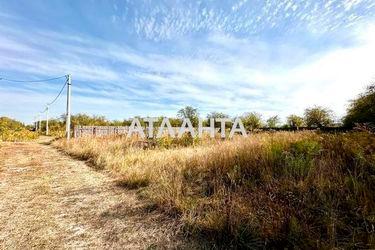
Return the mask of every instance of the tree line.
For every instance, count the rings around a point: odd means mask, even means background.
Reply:
[[[303,127],[315,128],[336,127],[342,127],[351,128],[358,124],[365,124],[373,128],[375,123],[375,83],[367,87],[365,92],[361,94],[356,98],[350,101],[346,116],[342,118],[340,122],[335,122],[333,113],[330,109],[320,106],[315,106],[306,108],[302,116],[294,114],[289,115],[286,119],[286,123],[282,123],[278,115],[272,116],[264,120],[261,114],[257,112],[249,112],[244,114],[240,117],[246,129],[251,130],[262,128],[293,128],[297,129]],[[72,127],[79,125],[83,126],[87,125],[104,126],[130,126],[132,119],[116,120],[108,120],[103,116],[81,114],[72,115],[71,121]],[[199,118],[199,114],[198,109],[191,106],[186,106],[178,111],[175,118],[170,118],[171,125],[177,127],[181,126],[181,118],[189,118],[194,126],[198,126]],[[63,114],[60,118],[49,120],[49,127],[50,131],[64,131],[65,127],[65,117]],[[203,126],[209,126],[209,118],[232,118],[227,114],[215,111],[207,114]],[[164,117],[160,117],[158,122],[155,123],[155,127],[159,125]],[[45,131],[45,120],[42,123],[42,130]],[[139,118],[143,127],[145,124],[143,119]],[[217,123],[215,126],[219,126]]]

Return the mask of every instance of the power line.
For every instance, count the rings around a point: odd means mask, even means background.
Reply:
[[[62,76],[60,76],[58,77],[45,79],[35,80],[19,80],[11,79],[3,77],[0,77],[0,80],[2,80],[10,82],[26,82],[30,83],[37,82],[43,82],[55,80],[60,79],[66,77],[66,75]]]
[[[47,111],[47,106],[42,112],[38,112],[41,114]]]
[[[55,80],[63,78],[67,78],[67,75],[64,75],[62,76],[51,78],[36,80],[18,80],[1,77],[0,76],[0,80],[1,80],[12,82],[23,82],[28,83],[39,82],[43,82]],[[51,105],[58,99],[65,87],[67,83],[67,81],[66,81],[58,94],[53,100],[52,102],[46,104],[50,106]],[[47,109],[46,109],[40,113],[44,113]]]
[[[58,94],[53,100],[52,102],[48,103],[47,104],[47,105],[45,109],[43,111],[39,112],[40,114],[45,113],[48,109],[48,107],[52,105],[52,104],[56,102],[56,101],[60,96],[62,93],[64,89],[67,84],[67,80],[62,87]]]
[[[19,82],[28,83],[41,82],[45,82],[59,79],[64,78],[66,78],[66,80],[57,96],[49,103],[48,102],[46,108],[43,112],[39,112],[39,123],[38,128],[41,132],[41,119],[40,115],[46,112],[47,110],[46,127],[46,133],[48,136],[48,113],[50,105],[54,104],[58,98],[59,98],[63,91],[66,85],[67,85],[67,101],[66,122],[66,132],[67,140],[71,139],[70,138],[70,133],[71,111],[70,103],[71,95],[71,75],[70,74],[66,75],[57,77],[44,79],[34,80],[21,80],[11,79],[3,77],[0,76],[0,81],[2,80],[10,82]]]
[[[49,106],[53,104],[59,97],[63,91],[66,85],[67,85],[67,81],[66,81],[58,94],[54,99],[52,102],[46,104]]]

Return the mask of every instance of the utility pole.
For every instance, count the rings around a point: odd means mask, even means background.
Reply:
[[[38,131],[41,132],[41,113],[38,113],[39,123],[38,127]]]
[[[71,114],[71,76],[69,73],[67,76],[67,101],[66,118],[66,132],[67,140],[71,139],[70,138],[70,132]]]
[[[49,133],[49,105],[47,105],[46,110],[46,134],[48,137]]]
[[[37,132],[38,128],[37,116],[35,116],[34,119],[34,124],[35,132]]]

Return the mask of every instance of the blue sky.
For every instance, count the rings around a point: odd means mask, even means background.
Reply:
[[[56,0],[44,1],[10,1],[0,0],[0,76],[16,79],[31,80],[71,74],[73,81],[72,112],[104,115],[110,119],[120,119],[135,116],[175,116],[177,110],[186,105],[191,105],[198,108],[202,117],[212,111],[220,111],[235,116],[251,111],[262,113],[264,118],[277,114],[284,118],[289,114],[302,114],[305,108],[314,105],[323,105],[333,110],[338,118],[344,114],[348,101],[362,91],[375,77],[374,57],[375,53],[375,0],[329,1],[275,1],[139,1],[85,1],[81,0],[63,1]],[[0,115],[6,115],[29,123],[57,94],[63,83],[62,79],[44,83],[15,83],[0,81]],[[65,95],[51,107],[51,116],[58,116],[65,111]]]

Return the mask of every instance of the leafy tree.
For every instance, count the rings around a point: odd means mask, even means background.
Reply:
[[[71,120],[72,126],[78,125],[85,126],[105,126],[109,125],[109,123],[104,116],[99,116],[93,115],[95,116],[90,116],[86,114],[80,114],[82,113],[76,115],[72,115],[71,117]]]
[[[304,112],[305,120],[305,121],[308,127],[324,127],[333,124],[332,111],[326,108],[318,106],[313,107],[305,109],[305,114]]]
[[[182,123],[181,119],[177,118],[169,118],[170,123],[172,127],[179,127],[183,124]]]
[[[124,119],[122,122],[121,126],[130,126],[132,121],[132,119]]]
[[[207,115],[207,119],[214,118],[214,119],[221,118],[229,118],[229,115],[225,114],[221,112],[212,112],[208,114]]]
[[[229,118],[229,115],[225,114],[221,112],[212,112],[208,114],[207,115],[207,120],[204,125],[207,126],[208,126],[211,118],[215,119],[215,120],[219,118]],[[220,127],[220,122],[215,121],[215,127]]]
[[[260,114],[256,112],[251,112],[249,113],[245,113],[241,118],[244,125],[246,129],[253,130],[261,127],[262,125],[262,118]]]
[[[352,100],[348,109],[347,114],[344,119],[344,125],[350,127],[354,126],[355,123],[368,123],[375,124],[375,82],[368,87],[365,93],[359,95],[356,99]]]
[[[60,132],[64,132],[65,130],[65,120],[61,119],[63,118],[57,119],[52,119],[54,118],[50,119],[49,120],[49,132],[52,133],[60,131]],[[46,131],[46,122],[44,119],[41,123],[41,131],[44,132]]]
[[[298,128],[303,126],[304,124],[304,119],[302,117],[295,115],[291,115],[287,117],[287,126],[294,128]]]
[[[109,125],[110,126],[123,126],[123,121],[119,120],[114,120],[110,122]]]
[[[199,116],[197,109],[190,106],[186,106],[186,107],[179,110],[177,114],[178,117],[181,118],[189,118],[192,123],[193,126],[197,126],[198,124],[198,114]]]
[[[280,122],[280,118],[276,115],[277,116],[273,116],[268,119],[267,119],[266,123],[267,121],[267,125],[269,128],[273,128],[277,127]]]

